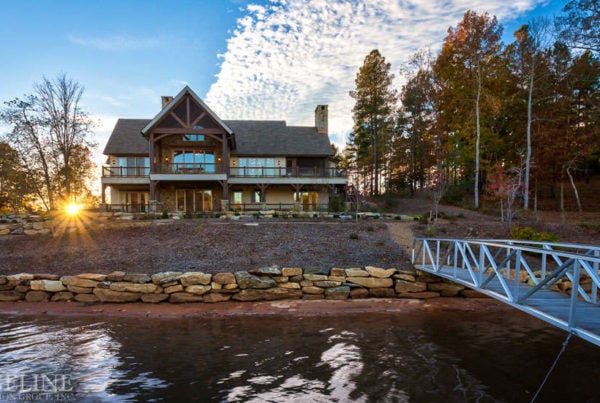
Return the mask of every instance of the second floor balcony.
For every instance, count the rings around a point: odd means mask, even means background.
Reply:
[[[127,166],[103,166],[102,178],[148,178],[151,174],[162,175],[193,175],[198,177],[219,174],[235,178],[346,178],[347,175],[346,170],[333,167],[323,168],[325,167],[232,167],[226,168],[223,163],[165,163],[158,164],[153,167]]]

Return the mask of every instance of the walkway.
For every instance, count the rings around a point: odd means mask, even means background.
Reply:
[[[598,293],[600,286],[599,268],[600,264],[600,246],[501,240],[476,240],[417,238],[414,243],[412,261],[416,268],[476,290],[536,317],[592,343],[600,346],[600,299]]]

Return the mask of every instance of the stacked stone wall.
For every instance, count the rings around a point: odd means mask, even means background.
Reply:
[[[364,268],[333,268],[329,270],[273,266],[249,271],[225,272],[214,274],[199,272],[163,272],[151,275],[140,273],[127,273],[118,271],[108,274],[85,273],[72,276],[62,276],[51,274],[32,274],[24,273],[9,275],[0,275],[0,301],[25,301],[36,302],[59,301],[73,301],[87,303],[121,303],[132,302],[159,303],[163,302],[174,303],[200,302],[207,303],[230,301],[264,301],[286,299],[333,299],[338,300],[368,298],[404,298],[423,299],[439,297],[482,297],[483,295],[458,285],[417,270],[398,270],[394,268],[387,269],[369,266]]]

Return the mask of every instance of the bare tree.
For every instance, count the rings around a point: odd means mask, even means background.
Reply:
[[[89,148],[94,146],[91,140],[92,121],[81,108],[80,102],[83,91],[82,86],[61,74],[53,81],[44,78],[41,84],[34,85],[34,94],[26,95],[21,99],[17,98],[5,103],[5,108],[0,114],[0,119],[12,128],[4,137],[5,141],[18,153],[21,166],[30,181],[35,187],[35,192],[45,209],[49,210],[57,207],[57,199],[70,200],[74,195],[73,183],[81,183],[80,178],[89,174],[94,165],[90,163]],[[74,193],[86,193],[86,189],[81,189]]]

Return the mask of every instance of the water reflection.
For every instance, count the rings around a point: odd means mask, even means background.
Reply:
[[[407,314],[312,318],[253,318],[154,320],[113,318],[87,318],[73,319],[58,317],[0,317],[0,374],[64,373],[72,377],[79,400],[86,401],[264,401],[362,402],[455,401],[528,401],[551,364],[565,335],[561,332],[519,313],[508,312],[491,315],[471,312],[417,312]],[[600,369],[595,364],[600,358],[600,351],[587,343],[573,339],[539,401],[595,399],[595,388],[586,381],[600,376]]]

